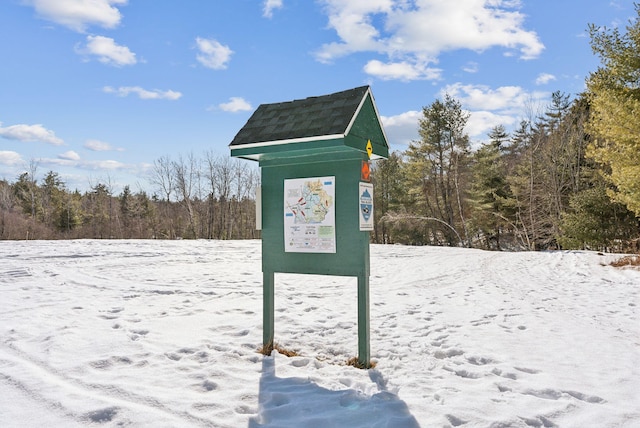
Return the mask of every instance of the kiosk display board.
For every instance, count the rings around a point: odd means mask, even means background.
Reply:
[[[274,333],[275,273],[285,273],[350,276],[357,277],[358,323],[358,365],[364,368],[370,367],[369,331],[369,278],[370,272],[369,249],[370,233],[375,228],[371,160],[388,158],[388,144],[370,88],[365,86],[331,94],[286,102],[260,105],[229,146],[232,156],[258,161],[261,170],[260,205],[257,224],[261,227],[263,286],[263,350],[273,350]]]

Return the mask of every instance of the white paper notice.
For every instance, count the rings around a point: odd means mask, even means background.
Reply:
[[[284,232],[285,252],[332,253],[336,253],[335,216],[335,176],[317,177],[284,180]]]

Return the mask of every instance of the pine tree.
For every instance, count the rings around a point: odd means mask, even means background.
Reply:
[[[470,187],[470,203],[472,210],[471,223],[475,233],[481,238],[486,249],[501,249],[500,239],[502,231],[509,229],[510,218],[513,214],[510,206],[507,202],[512,196],[506,177],[506,170],[503,151],[504,145],[510,138],[503,125],[498,125],[489,132],[490,141],[479,149],[474,155],[474,161],[472,169],[472,179]]]
[[[405,170],[403,158],[401,152],[392,152],[387,159],[377,161],[374,166],[372,176],[372,181],[374,185],[374,238],[376,243],[393,243],[392,228],[387,219],[389,215],[395,215],[402,212],[406,212]]]
[[[601,66],[588,77],[587,84],[591,106],[591,115],[588,127],[594,138],[588,152],[591,157],[605,166],[605,176],[616,188],[609,192],[613,199],[624,204],[640,218],[640,19],[640,4],[635,4],[637,18],[626,27],[627,32],[623,34],[617,29],[603,29],[594,25],[589,26],[592,50],[601,58]]]
[[[561,226],[562,235],[560,236],[559,241],[563,248],[571,249],[612,250],[623,251],[627,250],[626,243],[636,237],[638,232],[638,224],[633,215],[623,204],[612,202],[607,195],[606,185],[602,182],[572,195],[570,199],[571,211],[563,215]]]
[[[434,218],[447,227],[435,227],[433,235],[437,239],[441,234],[449,245],[457,244],[460,239],[467,242],[464,199],[464,176],[469,155],[469,139],[464,130],[470,114],[462,110],[461,103],[447,94],[442,101],[437,99],[429,106],[423,108],[423,115],[419,122],[419,130],[420,140],[412,142],[406,152],[410,185],[410,194],[415,197],[422,216]]]

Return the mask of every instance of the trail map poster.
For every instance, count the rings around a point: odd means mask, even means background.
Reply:
[[[326,253],[336,253],[335,216],[335,176],[327,176],[284,180],[284,232],[285,252]]]

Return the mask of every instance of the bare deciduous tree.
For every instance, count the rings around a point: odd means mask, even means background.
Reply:
[[[175,180],[175,186],[178,197],[178,201],[187,211],[192,237],[198,239],[198,232],[196,220],[196,216],[193,203],[193,198],[196,187],[199,174],[199,168],[198,161],[192,152],[184,159],[181,154],[178,159],[172,163]]]

